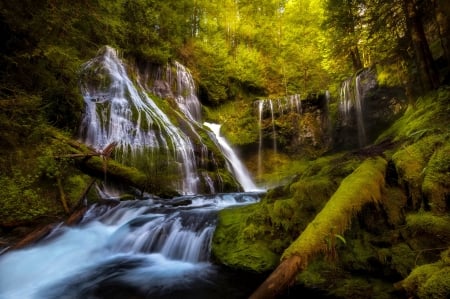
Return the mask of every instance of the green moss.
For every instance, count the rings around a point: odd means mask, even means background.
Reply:
[[[356,215],[365,204],[371,202],[378,202],[382,200],[382,192],[384,185],[384,174],[387,163],[384,159],[380,158],[366,160],[350,175],[344,179],[338,189],[324,207],[321,211],[302,233],[299,238],[288,247],[283,254],[283,260],[292,255],[300,255],[305,266],[306,266],[310,257],[320,252],[326,252],[333,249],[328,241],[331,235],[332,239],[337,234],[341,235],[349,226],[352,218]]]
[[[430,93],[426,96],[418,99],[414,107],[410,106],[401,118],[400,118],[387,130],[377,138],[377,143],[387,139],[391,139],[397,141],[405,140],[416,141],[429,134],[433,133],[446,132],[450,124],[450,120],[448,116],[450,113],[450,86],[445,86],[436,91]]]
[[[35,171],[25,173],[18,168],[14,168],[12,174],[8,176],[4,175],[0,177],[0,185],[2,186],[0,189],[0,226],[14,226],[34,221],[39,217],[57,212],[58,208],[52,200],[44,195],[45,191],[40,183],[39,177],[39,173]]]
[[[448,250],[441,254],[442,258],[437,262],[416,267],[407,278],[400,282],[398,285],[407,291],[411,295],[416,295],[421,299],[433,299],[448,298],[450,295],[450,264],[448,260]]]
[[[265,207],[257,204],[252,206],[241,207],[223,210],[220,213],[219,221],[214,236],[212,244],[212,254],[218,261],[233,268],[249,270],[259,272],[265,272],[275,267],[280,257],[270,250],[268,244],[269,240],[264,241],[257,237],[265,232],[256,224],[247,225],[250,219],[260,222],[264,222],[264,217],[260,210]]]
[[[413,209],[416,209],[420,207],[422,203],[422,185],[428,163],[435,150],[442,146],[442,144],[445,139],[444,135],[430,135],[432,136],[425,137],[418,141],[396,152],[392,157],[400,179],[400,183],[406,187],[412,201],[411,204]]]
[[[316,177],[301,179],[294,183],[290,185],[290,191],[293,197],[304,205],[311,207],[316,206],[320,207],[322,203],[326,202],[336,189],[337,185],[334,181],[327,176],[315,178]]]
[[[351,299],[368,298],[379,299],[383,299],[398,298],[395,296],[391,295],[389,291],[393,292],[393,287],[389,284],[377,279],[370,279],[359,277],[354,277],[346,279],[339,282],[339,285],[330,293],[341,298]]]
[[[406,277],[415,266],[417,262],[422,261],[418,257],[417,253],[409,246],[405,243],[398,243],[389,248],[382,248],[377,251],[378,258],[385,268],[392,270],[399,274],[403,277]]]
[[[448,210],[450,203],[446,201],[450,196],[450,143],[447,137],[446,144],[436,150],[431,157],[427,166],[424,172],[424,177],[422,187],[423,192],[427,198],[432,210],[435,212],[444,213]]]
[[[74,174],[70,176],[65,180],[64,184],[65,190],[69,203],[72,207],[77,204],[84,192],[87,186],[89,185],[92,178],[86,175],[82,174]]]
[[[107,166],[108,172],[112,173],[111,177],[114,178],[118,177],[127,182],[124,182],[141,189],[144,189],[147,184],[147,179],[146,175],[135,168],[131,167],[124,166],[124,165],[113,160],[108,160]],[[104,165],[104,161],[99,157],[93,157],[85,162],[90,168],[95,169],[103,169]],[[104,174],[97,173],[97,175],[104,178]]]
[[[240,101],[233,101],[235,102],[230,102],[213,109],[204,110],[208,113],[205,116],[205,120],[215,122],[222,124],[222,128],[221,132],[230,143],[234,145],[244,145],[257,143],[259,136],[259,129],[257,125],[257,120],[253,112],[253,106],[252,102]]]
[[[449,229],[450,225],[450,217],[447,215],[435,215],[431,212],[418,212],[420,213],[411,214],[407,215],[406,219],[406,223],[407,227],[411,232],[412,236],[416,236],[422,238],[422,239],[428,236],[428,238],[437,239],[446,242],[450,242],[450,233]]]
[[[433,273],[426,281],[423,285],[419,286],[418,294],[419,298],[428,299],[433,299],[448,298],[450,295],[450,266],[447,266]]]
[[[233,209],[233,214],[227,210],[219,212],[219,223],[213,241],[213,248],[222,248],[219,250],[213,249],[217,259],[228,265],[232,264],[236,267],[248,267],[248,263],[243,259],[238,262],[234,257],[239,256],[245,257],[247,254],[256,255],[256,253],[252,253],[253,244],[257,243],[263,253],[260,257],[270,260],[262,261],[255,264],[264,264],[273,266],[277,263],[273,261],[274,256],[278,257],[294,240],[307,225],[315,214],[325,203],[337,188],[339,183],[344,176],[353,171],[360,162],[352,159],[348,160],[343,159],[343,155],[339,154],[311,161],[302,161],[292,162],[293,169],[280,172],[289,173],[291,177],[296,174],[291,184],[273,189],[268,191],[267,195],[260,203],[242,209]],[[236,224],[227,226],[226,223],[232,221],[229,219],[234,219]],[[256,268],[261,269],[258,265]]]
[[[296,280],[300,283],[309,288],[321,288],[325,289],[328,282],[329,282],[328,278],[321,273],[327,273],[334,272],[330,269],[330,265],[322,261],[318,261],[311,262],[308,266],[304,271],[302,271],[297,275]]]
[[[390,226],[392,228],[396,226],[404,224],[405,219],[404,208],[407,203],[407,198],[402,189],[397,187],[386,187],[384,194],[383,205],[382,207],[386,217],[385,218],[387,222]]]

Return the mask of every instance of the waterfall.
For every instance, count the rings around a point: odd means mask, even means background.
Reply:
[[[246,192],[251,191],[256,191],[260,190],[256,186],[252,180],[248,171],[226,140],[225,138],[221,136],[220,131],[221,125],[217,124],[209,123],[205,122],[204,125],[210,128],[214,134],[222,150],[224,155],[229,163],[232,172],[242,187]]]
[[[259,132],[259,136],[258,155],[258,177],[261,177],[262,171],[262,148],[263,134],[262,121],[263,117],[264,101],[263,102],[262,100],[257,102],[258,108],[258,118],[259,124],[258,122]]]
[[[277,149],[276,136],[275,121],[274,112],[273,101],[269,101],[269,105],[271,114],[272,124],[272,130],[273,146],[273,150],[275,154],[277,153]],[[282,112],[282,109],[280,109],[278,110]]]
[[[176,97],[176,101],[181,110],[189,119],[197,122],[201,122],[201,105],[197,97],[196,92],[195,84],[191,74],[181,63],[175,62],[176,70],[177,74],[176,78],[177,78],[176,90],[177,92]]]
[[[86,213],[81,223],[75,227],[59,226],[45,238],[36,244],[20,250],[10,251],[0,256],[0,299],[21,299],[44,298],[48,299],[73,298],[177,298],[186,296],[190,298],[213,298],[217,291],[226,292],[219,283],[214,283],[221,275],[209,261],[211,239],[216,225],[218,210],[231,206],[250,204],[258,201],[258,194],[244,193],[203,196],[188,196],[166,200],[152,199],[122,202],[115,206],[93,206]]]
[[[359,74],[355,79],[355,101],[356,115],[358,131],[358,137],[359,145],[362,146],[366,145],[367,141],[363,116],[363,99],[361,93],[361,77]]]
[[[168,171],[175,173],[181,173],[181,181],[175,187],[184,194],[197,194],[199,179],[196,167],[196,159],[192,142],[186,134],[174,125],[149,96],[141,85],[132,81],[127,74],[125,66],[118,56],[115,50],[109,47],[104,47],[101,54],[83,65],[81,80],[81,89],[85,103],[86,109],[80,130],[82,140],[87,144],[99,150],[113,142],[117,142],[117,148],[121,155],[115,158],[121,162],[132,166],[149,168],[143,161],[147,161],[150,157],[154,157],[150,166],[157,168],[164,164]],[[191,96],[181,104],[186,106],[187,113],[193,118],[198,117],[195,113],[191,114],[190,103],[195,101]],[[185,91],[184,87],[187,79],[183,76],[180,80],[180,94]],[[162,160],[161,155],[166,156],[168,160]],[[181,96],[177,97],[181,102]]]
[[[372,79],[373,74],[371,69],[365,69],[354,76],[349,78],[343,82],[341,87],[339,108],[342,118],[343,124],[346,126],[350,126],[355,123],[357,130],[358,142],[360,147],[367,145],[367,140],[364,116],[364,98],[366,91],[372,88],[376,85],[376,80]]]
[[[258,118],[259,137],[258,152],[258,176],[260,176],[262,171],[262,166],[263,154],[262,152],[264,139],[263,136],[263,131],[264,127],[263,122],[264,118],[270,118],[271,122],[272,148],[273,152],[276,154],[278,150],[277,145],[277,133],[275,124],[275,120],[277,116],[282,116],[286,113],[293,113],[302,114],[302,103],[301,98],[299,94],[294,94],[282,98],[276,99],[261,99],[254,102],[256,107]]]

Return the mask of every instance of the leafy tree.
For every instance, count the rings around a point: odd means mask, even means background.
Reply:
[[[327,0],[326,3],[327,18],[324,24],[328,28],[330,28],[331,39],[333,42],[333,48],[337,56],[341,56],[350,57],[354,71],[360,70],[363,66],[363,63],[361,58],[360,41],[361,37],[362,23],[361,19],[363,14],[363,7],[360,0]]]

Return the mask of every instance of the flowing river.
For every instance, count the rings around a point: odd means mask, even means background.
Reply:
[[[259,193],[232,193],[203,196],[185,196],[168,200],[155,199],[124,201],[114,206],[108,205],[95,205],[90,208],[79,225],[72,227],[60,226],[53,230],[46,238],[27,248],[8,252],[0,256],[0,299],[8,299],[117,298],[246,298],[259,282],[254,280],[246,283],[244,278],[237,279],[234,273],[221,269],[210,261],[210,246],[213,233],[216,226],[217,212],[221,209],[233,206],[250,204],[259,201]]]

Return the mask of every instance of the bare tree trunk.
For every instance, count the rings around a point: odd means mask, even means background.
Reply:
[[[294,283],[297,273],[302,270],[302,265],[300,256],[294,255],[282,261],[280,265],[271,274],[258,288],[248,299],[266,299],[275,298],[287,289],[291,285]]]
[[[404,9],[407,20],[407,24],[414,50],[414,53],[417,66],[424,92],[438,88],[440,83],[439,80],[439,76],[434,64],[431,52],[427,41],[420,14],[417,8],[416,0],[404,0]]]
[[[67,215],[68,213],[69,215],[70,211],[67,201],[66,197],[62,184],[61,178],[59,177],[57,177],[57,184],[60,195],[60,199],[64,209]]]
[[[357,45],[350,50],[350,54],[352,61],[354,71],[356,72],[362,69],[363,67],[363,65]]]
[[[447,64],[450,64],[450,23],[449,19],[450,9],[450,4],[443,2],[449,0],[433,0],[433,3],[435,12],[435,16],[436,22],[438,26],[440,40],[443,51]]]

